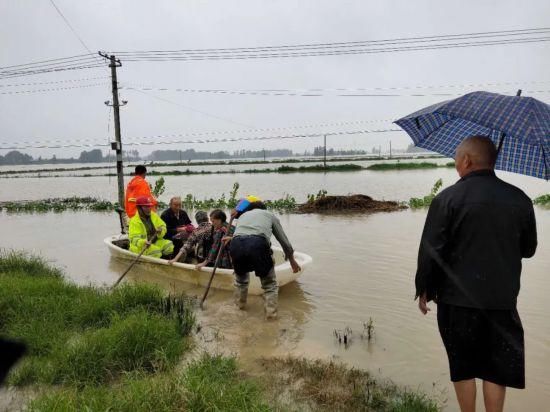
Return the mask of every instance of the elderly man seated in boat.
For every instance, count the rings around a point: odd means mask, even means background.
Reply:
[[[195,229],[192,224],[186,211],[182,209],[182,201],[180,197],[171,197],[169,204],[169,208],[164,211],[161,215],[161,219],[166,223],[167,231],[165,238],[172,241],[174,245],[174,254],[177,254],[183,245],[185,241],[193,231]]]
[[[129,225],[129,231],[130,251],[136,253],[141,253],[145,248],[144,255],[158,258],[171,256],[174,249],[174,245],[170,240],[164,239],[167,230],[166,225],[162,219],[154,212],[151,209],[154,205],[153,199],[148,196],[141,196],[136,199],[137,212],[131,219]]]

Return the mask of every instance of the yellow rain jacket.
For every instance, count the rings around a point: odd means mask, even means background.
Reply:
[[[157,236],[156,240],[144,253],[144,255],[158,258],[172,254],[174,246],[170,240],[163,239],[167,231],[166,224],[155,212],[151,212],[151,221],[155,229],[161,228],[161,232]],[[130,219],[129,228],[130,251],[134,253],[140,253],[143,249],[147,240],[147,229],[138,212]]]

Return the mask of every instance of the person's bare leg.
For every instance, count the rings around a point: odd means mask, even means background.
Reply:
[[[476,404],[476,383],[475,379],[471,379],[455,382],[454,381],[454,386],[457,398],[461,411],[462,412],[475,412]]]
[[[504,404],[506,391],[506,387],[487,381],[483,381],[483,387],[484,401],[486,412],[502,412],[504,408]]]

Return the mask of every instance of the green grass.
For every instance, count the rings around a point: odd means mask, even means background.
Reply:
[[[190,332],[195,319],[184,297],[165,297],[158,288],[144,285],[122,286],[111,293],[101,289],[90,287],[80,287],[66,282],[58,269],[53,268],[38,258],[14,252],[1,252],[0,257],[0,308],[2,315],[0,322],[0,334],[24,341],[28,347],[28,354],[10,376],[10,383],[14,385],[26,385],[35,383],[84,385],[107,382],[131,371],[154,372],[168,369],[181,355],[189,343],[184,339]]]
[[[366,168],[368,170],[377,171],[400,170],[430,169],[444,167],[450,168],[455,166],[454,162],[449,162],[445,164],[441,164],[430,162],[407,162],[405,163],[397,162],[395,163],[379,163],[371,165]]]
[[[87,387],[82,390],[73,388],[44,393],[30,404],[29,411],[54,412],[59,412],[79,410],[96,411],[146,412],[151,411],[226,411],[269,411],[270,409],[263,399],[262,387],[242,375],[238,370],[236,360],[219,356],[204,355],[201,359],[193,362],[183,371],[166,373],[161,375],[151,376],[140,374],[129,374],[114,386]]]

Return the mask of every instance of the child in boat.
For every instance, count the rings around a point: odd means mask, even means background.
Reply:
[[[204,260],[212,244],[212,226],[208,218],[208,214],[204,211],[199,211],[194,215],[198,226],[190,235],[183,246],[175,257],[167,262],[171,264],[182,261],[187,261],[193,257],[200,261]]]
[[[205,260],[197,265],[195,266],[199,270],[205,266],[214,266],[218,257],[219,250],[222,245],[222,238],[226,236],[231,236],[234,231],[234,226],[230,227],[225,213],[219,209],[215,209],[210,214],[210,219],[212,226],[212,245]],[[224,248],[218,260],[218,268],[232,269],[232,265],[228,248]]]

